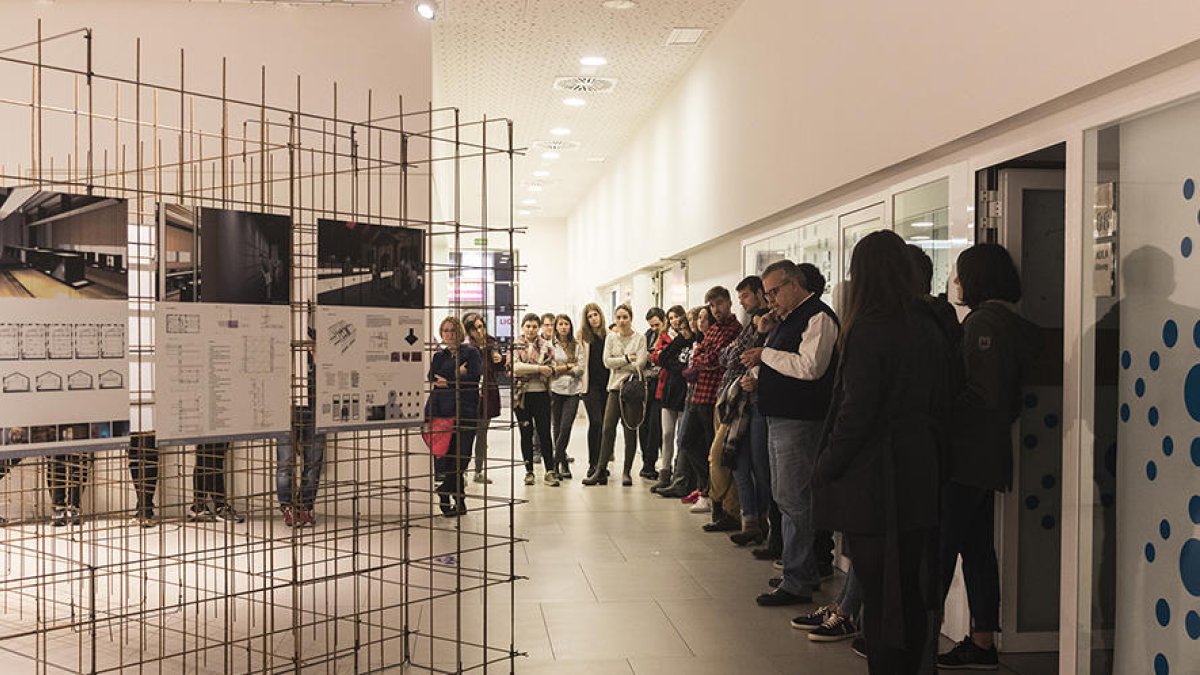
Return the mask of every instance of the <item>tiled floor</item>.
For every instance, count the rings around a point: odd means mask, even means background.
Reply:
[[[517,533],[528,538],[518,557],[518,572],[530,578],[516,587],[517,647],[530,655],[517,663],[517,673],[542,674],[702,675],[819,673],[829,675],[866,673],[866,662],[852,653],[848,642],[819,645],[789,626],[789,619],[806,608],[759,608],[753,601],[774,571],[769,563],[754,560],[747,549],[733,547],[725,534],[707,534],[699,528],[709,517],[690,513],[678,500],[662,499],[648,492],[649,483],[638,478],[632,488],[618,485],[583,487],[577,477],[557,489],[540,483],[534,486],[517,485],[514,494],[529,501],[517,509]],[[572,447],[580,474],[586,468],[583,428],[577,424]],[[841,584],[840,574],[816,600],[826,602]]]

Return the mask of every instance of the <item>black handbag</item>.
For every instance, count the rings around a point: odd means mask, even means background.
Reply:
[[[648,391],[647,382],[639,368],[635,373],[622,383],[618,392],[619,396],[620,414],[622,423],[627,429],[636,430],[644,423],[648,401]]]

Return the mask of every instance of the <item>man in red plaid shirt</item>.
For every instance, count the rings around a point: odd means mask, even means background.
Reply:
[[[695,374],[694,386],[687,404],[680,440],[681,456],[691,474],[697,478],[697,487],[703,500],[708,500],[709,468],[708,455],[716,428],[714,409],[724,369],[720,362],[721,351],[740,333],[742,326],[732,311],[732,301],[729,290],[717,285],[706,292],[705,301],[713,317],[713,323],[705,333],[701,342],[693,349],[690,368]],[[670,489],[661,493],[664,497],[683,496]]]

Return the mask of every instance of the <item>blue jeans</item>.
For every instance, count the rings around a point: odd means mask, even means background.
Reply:
[[[742,445],[734,472],[734,477],[740,500],[743,520],[748,521],[767,516],[771,499],[771,475],[768,446],[766,421],[754,406],[747,406],[744,414],[750,415],[749,429],[740,441]]]
[[[303,462],[301,473],[301,485],[299,494],[294,496],[294,468],[295,456],[290,436],[279,440],[276,445],[277,464],[276,469],[276,483],[278,499],[281,505],[287,506],[293,504],[293,496],[298,497],[302,508],[312,509],[316,498],[317,486],[323,466],[326,443],[326,434],[316,434],[309,426],[301,426],[296,429],[302,446]]]
[[[850,617],[856,621],[860,620],[862,601],[862,592],[860,584],[852,564],[847,572],[846,579],[836,602],[839,614]]]
[[[821,421],[807,421],[767,416],[768,440],[772,492],[782,515],[783,579],[779,589],[798,595],[808,595],[817,590],[820,583],[818,567],[813,550],[814,536],[811,481],[817,457],[819,437],[822,426]]]

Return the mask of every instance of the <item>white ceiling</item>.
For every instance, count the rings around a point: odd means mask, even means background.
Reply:
[[[600,0],[440,0],[434,31],[434,104],[459,106],[464,120],[502,116],[514,120],[515,145],[522,149],[540,140],[567,140],[579,143],[579,149],[563,151],[557,160],[542,160],[540,150],[533,150],[515,163],[517,209],[524,198],[539,200],[528,216],[517,215],[518,224],[548,218],[565,218],[603,172],[605,164],[586,161],[594,157],[615,158],[630,141],[635,131],[683,74],[742,0],[640,0],[634,9],[616,10],[603,7]],[[588,104],[580,108],[567,107],[561,101],[575,94],[553,89],[555,78],[588,74],[618,80],[610,93],[579,94]],[[666,46],[668,36],[675,28],[702,28],[708,31],[696,45]],[[581,56],[604,56],[609,64],[592,70],[580,65]],[[570,128],[570,136],[552,137],[551,128]],[[527,183],[544,182],[542,192],[528,193]],[[551,172],[544,180],[533,176],[535,169]]]

